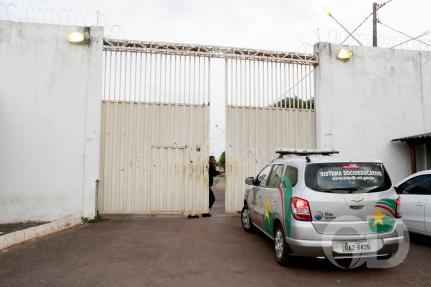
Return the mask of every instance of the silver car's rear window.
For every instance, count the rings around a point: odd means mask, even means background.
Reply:
[[[384,167],[381,163],[366,163],[362,162],[358,163],[352,162],[338,162],[334,163],[311,163],[307,165],[305,172],[305,182],[307,187],[317,191],[339,193],[375,192],[389,189],[391,186],[391,181]]]

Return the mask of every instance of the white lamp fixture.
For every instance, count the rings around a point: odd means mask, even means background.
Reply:
[[[73,44],[89,44],[90,40],[90,28],[88,27],[84,27],[84,28],[73,31],[68,32],[68,42],[72,43]]]
[[[351,49],[345,48],[341,48],[337,54],[336,58],[342,61],[346,62],[350,60],[351,59],[353,55],[353,51]]]

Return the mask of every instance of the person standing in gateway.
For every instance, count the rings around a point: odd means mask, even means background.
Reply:
[[[210,210],[215,201],[215,197],[213,192],[211,188],[213,184],[214,178],[214,177],[219,175],[222,173],[216,170],[216,160],[214,156],[210,156],[209,159],[209,166],[208,170],[209,180],[209,208]],[[204,217],[209,217],[212,215],[209,213],[205,213],[201,215]]]

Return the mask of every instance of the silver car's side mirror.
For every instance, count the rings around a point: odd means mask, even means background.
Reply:
[[[254,185],[255,179],[254,181],[254,177],[248,177],[245,179],[245,183],[248,185]]]

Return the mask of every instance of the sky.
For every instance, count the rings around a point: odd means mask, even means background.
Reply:
[[[324,12],[324,8],[329,7],[333,16],[351,31],[371,12],[373,0],[220,0],[215,1],[199,0],[72,0],[0,0],[0,19],[5,19],[35,22],[51,22],[81,25],[95,25],[97,21],[105,26],[105,35],[118,38],[148,41],[171,42],[216,45],[299,52],[311,52],[315,43],[321,41],[340,43],[347,34],[329,17]],[[417,36],[431,29],[431,0],[393,0],[380,9],[378,16],[381,22],[412,36]],[[210,145],[210,152],[219,155],[224,149],[224,112],[223,77],[215,76],[212,86]],[[406,39],[405,37],[379,24],[378,29],[380,47],[389,47]],[[372,28],[370,18],[355,34],[364,45],[371,45]],[[430,48],[414,42],[410,42],[399,48],[416,49]],[[221,63],[213,65],[213,75],[221,75],[223,71]],[[425,41],[431,41],[431,34],[421,38]],[[65,16],[65,10],[70,10],[69,17]],[[347,44],[355,44],[352,39]],[[56,11],[48,15],[47,11]],[[387,0],[377,2],[382,3]]]

